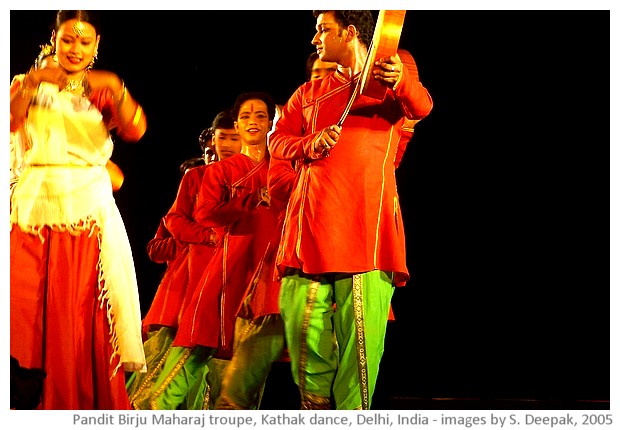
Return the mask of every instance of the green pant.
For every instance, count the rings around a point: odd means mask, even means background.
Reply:
[[[144,347],[147,364],[147,373],[133,372],[127,381],[126,385],[131,405],[133,409],[148,409],[151,390],[153,384],[161,372],[164,363],[168,354],[176,333],[176,329],[168,327],[161,327],[148,333],[148,338],[144,343]]]
[[[383,350],[390,303],[394,289],[391,274],[381,271],[374,271],[361,274],[333,274],[316,276],[299,273],[289,274],[283,278],[280,296],[280,310],[285,326],[286,340],[288,344],[293,379],[299,387],[302,401],[302,408],[329,408],[329,400],[332,396],[337,409],[351,410],[356,409],[369,409],[374,391]]]
[[[259,409],[261,398],[267,378],[273,362],[281,358],[285,348],[284,327],[280,315],[268,315],[251,320],[238,317],[235,324],[235,332],[234,353],[230,363],[225,372],[220,396],[216,403],[215,409]]]
[[[218,362],[227,362],[221,359],[216,363],[211,364],[214,360],[213,355],[216,349],[200,346],[189,348],[172,346],[169,351],[161,371],[151,388],[149,402],[149,409],[167,410],[184,409],[196,410],[209,409],[211,402],[211,408],[215,399],[210,396],[209,381],[214,382],[220,378],[209,377],[210,370],[217,369],[221,373],[226,368]]]

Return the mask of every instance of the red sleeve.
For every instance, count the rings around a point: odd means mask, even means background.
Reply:
[[[233,198],[230,184],[233,182],[231,178],[235,176],[233,172],[239,168],[231,161],[238,156],[234,156],[226,160],[217,162],[205,171],[201,184],[197,203],[196,220],[205,226],[216,227],[222,227],[232,223],[248,213],[248,211],[255,209],[254,197],[256,190],[237,190],[237,195]]]
[[[195,206],[200,188],[203,170],[208,166],[201,166],[191,169],[183,176],[174,203],[164,218],[166,226],[173,236],[181,242],[190,243],[207,244],[211,243],[212,235],[213,230],[198,223],[194,218]]]
[[[157,263],[165,263],[172,260],[175,256],[180,247],[176,240],[172,236],[165,226],[162,218],[160,221],[155,237],[148,242],[147,247],[147,252],[150,259]]]
[[[303,123],[303,113],[302,115],[304,92],[308,83],[299,87],[283,108],[282,115],[276,124],[275,130],[270,137],[268,143],[270,155],[275,158],[287,160],[308,159],[315,159],[322,158],[322,155],[315,153],[313,143],[321,131],[304,136]]]
[[[11,84],[10,91],[10,95],[11,97],[20,89],[25,75],[21,74],[22,75],[17,75],[12,79]]]
[[[118,120],[116,114],[116,110],[112,101],[112,92],[108,89],[96,89],[91,92],[89,99],[92,104],[102,113],[104,121],[109,130],[118,127]]]
[[[10,90],[10,96],[12,97],[21,88],[23,80],[25,76],[24,74],[20,74],[15,76],[12,80]],[[23,126],[23,121],[19,122],[14,121],[14,118],[12,114],[10,114],[10,132],[16,131]]]
[[[405,119],[403,124],[401,128],[401,134],[398,145],[395,161],[395,168],[398,168],[403,157],[407,147],[413,135],[414,131],[414,125],[420,120],[415,120]]]
[[[297,175],[292,162],[288,160],[283,160],[272,158],[271,157],[268,174],[268,188],[270,196],[286,203],[288,200],[292,191]]]
[[[138,128],[129,122],[126,124],[121,124],[118,117],[118,114],[111,90],[107,88],[93,90],[89,98],[92,104],[96,106],[103,115],[103,119],[109,130],[114,130],[117,135],[122,139],[129,142],[134,142],[138,140],[142,137]]]
[[[413,135],[415,124],[420,120],[415,120],[406,118],[402,126],[401,135],[398,146],[395,162],[395,167],[398,168],[408,144]],[[409,79],[415,82],[419,82],[419,75],[417,65],[414,58],[409,51],[402,49],[398,49],[398,53],[401,60],[408,72]],[[432,101],[429,94],[428,99],[430,102],[429,112],[432,107]]]
[[[401,78],[394,86],[394,94],[404,113],[407,118],[420,120],[429,114],[433,106],[432,100],[427,90],[421,83],[418,77],[418,70],[414,59],[407,51],[399,50],[399,54],[405,66],[402,71]]]

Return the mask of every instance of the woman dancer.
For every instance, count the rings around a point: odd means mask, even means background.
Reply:
[[[24,159],[24,168],[12,194],[10,267],[11,293],[11,355],[17,359],[22,367],[43,369],[46,374],[39,409],[130,409],[125,387],[124,371],[146,370],[141,335],[139,299],[134,264],[126,230],[113,197],[110,177],[105,167],[114,149],[110,130],[126,142],[138,141],[146,131],[146,119],[142,108],[126,89],[122,80],[114,72],[91,70],[100,41],[100,28],[96,13],[91,11],[58,11],[51,41],[57,67],[35,68],[18,78],[20,85],[11,97],[11,131],[23,128],[31,147]]]

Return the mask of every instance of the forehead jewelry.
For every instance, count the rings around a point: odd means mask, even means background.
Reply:
[[[78,20],[74,25],[73,28],[73,30],[77,36],[82,36],[85,30],[85,26],[83,22]]]

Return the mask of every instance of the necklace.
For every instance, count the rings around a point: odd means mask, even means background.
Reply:
[[[70,92],[76,92],[79,88],[83,94],[84,90],[85,90],[84,86],[84,82],[86,77],[86,71],[79,80],[71,80],[73,79],[68,80],[68,81],[66,85],[63,89],[63,91]]]
[[[64,91],[70,92],[74,92],[75,91],[81,86],[82,80],[79,81],[75,80],[69,80],[67,84],[64,89]]]

